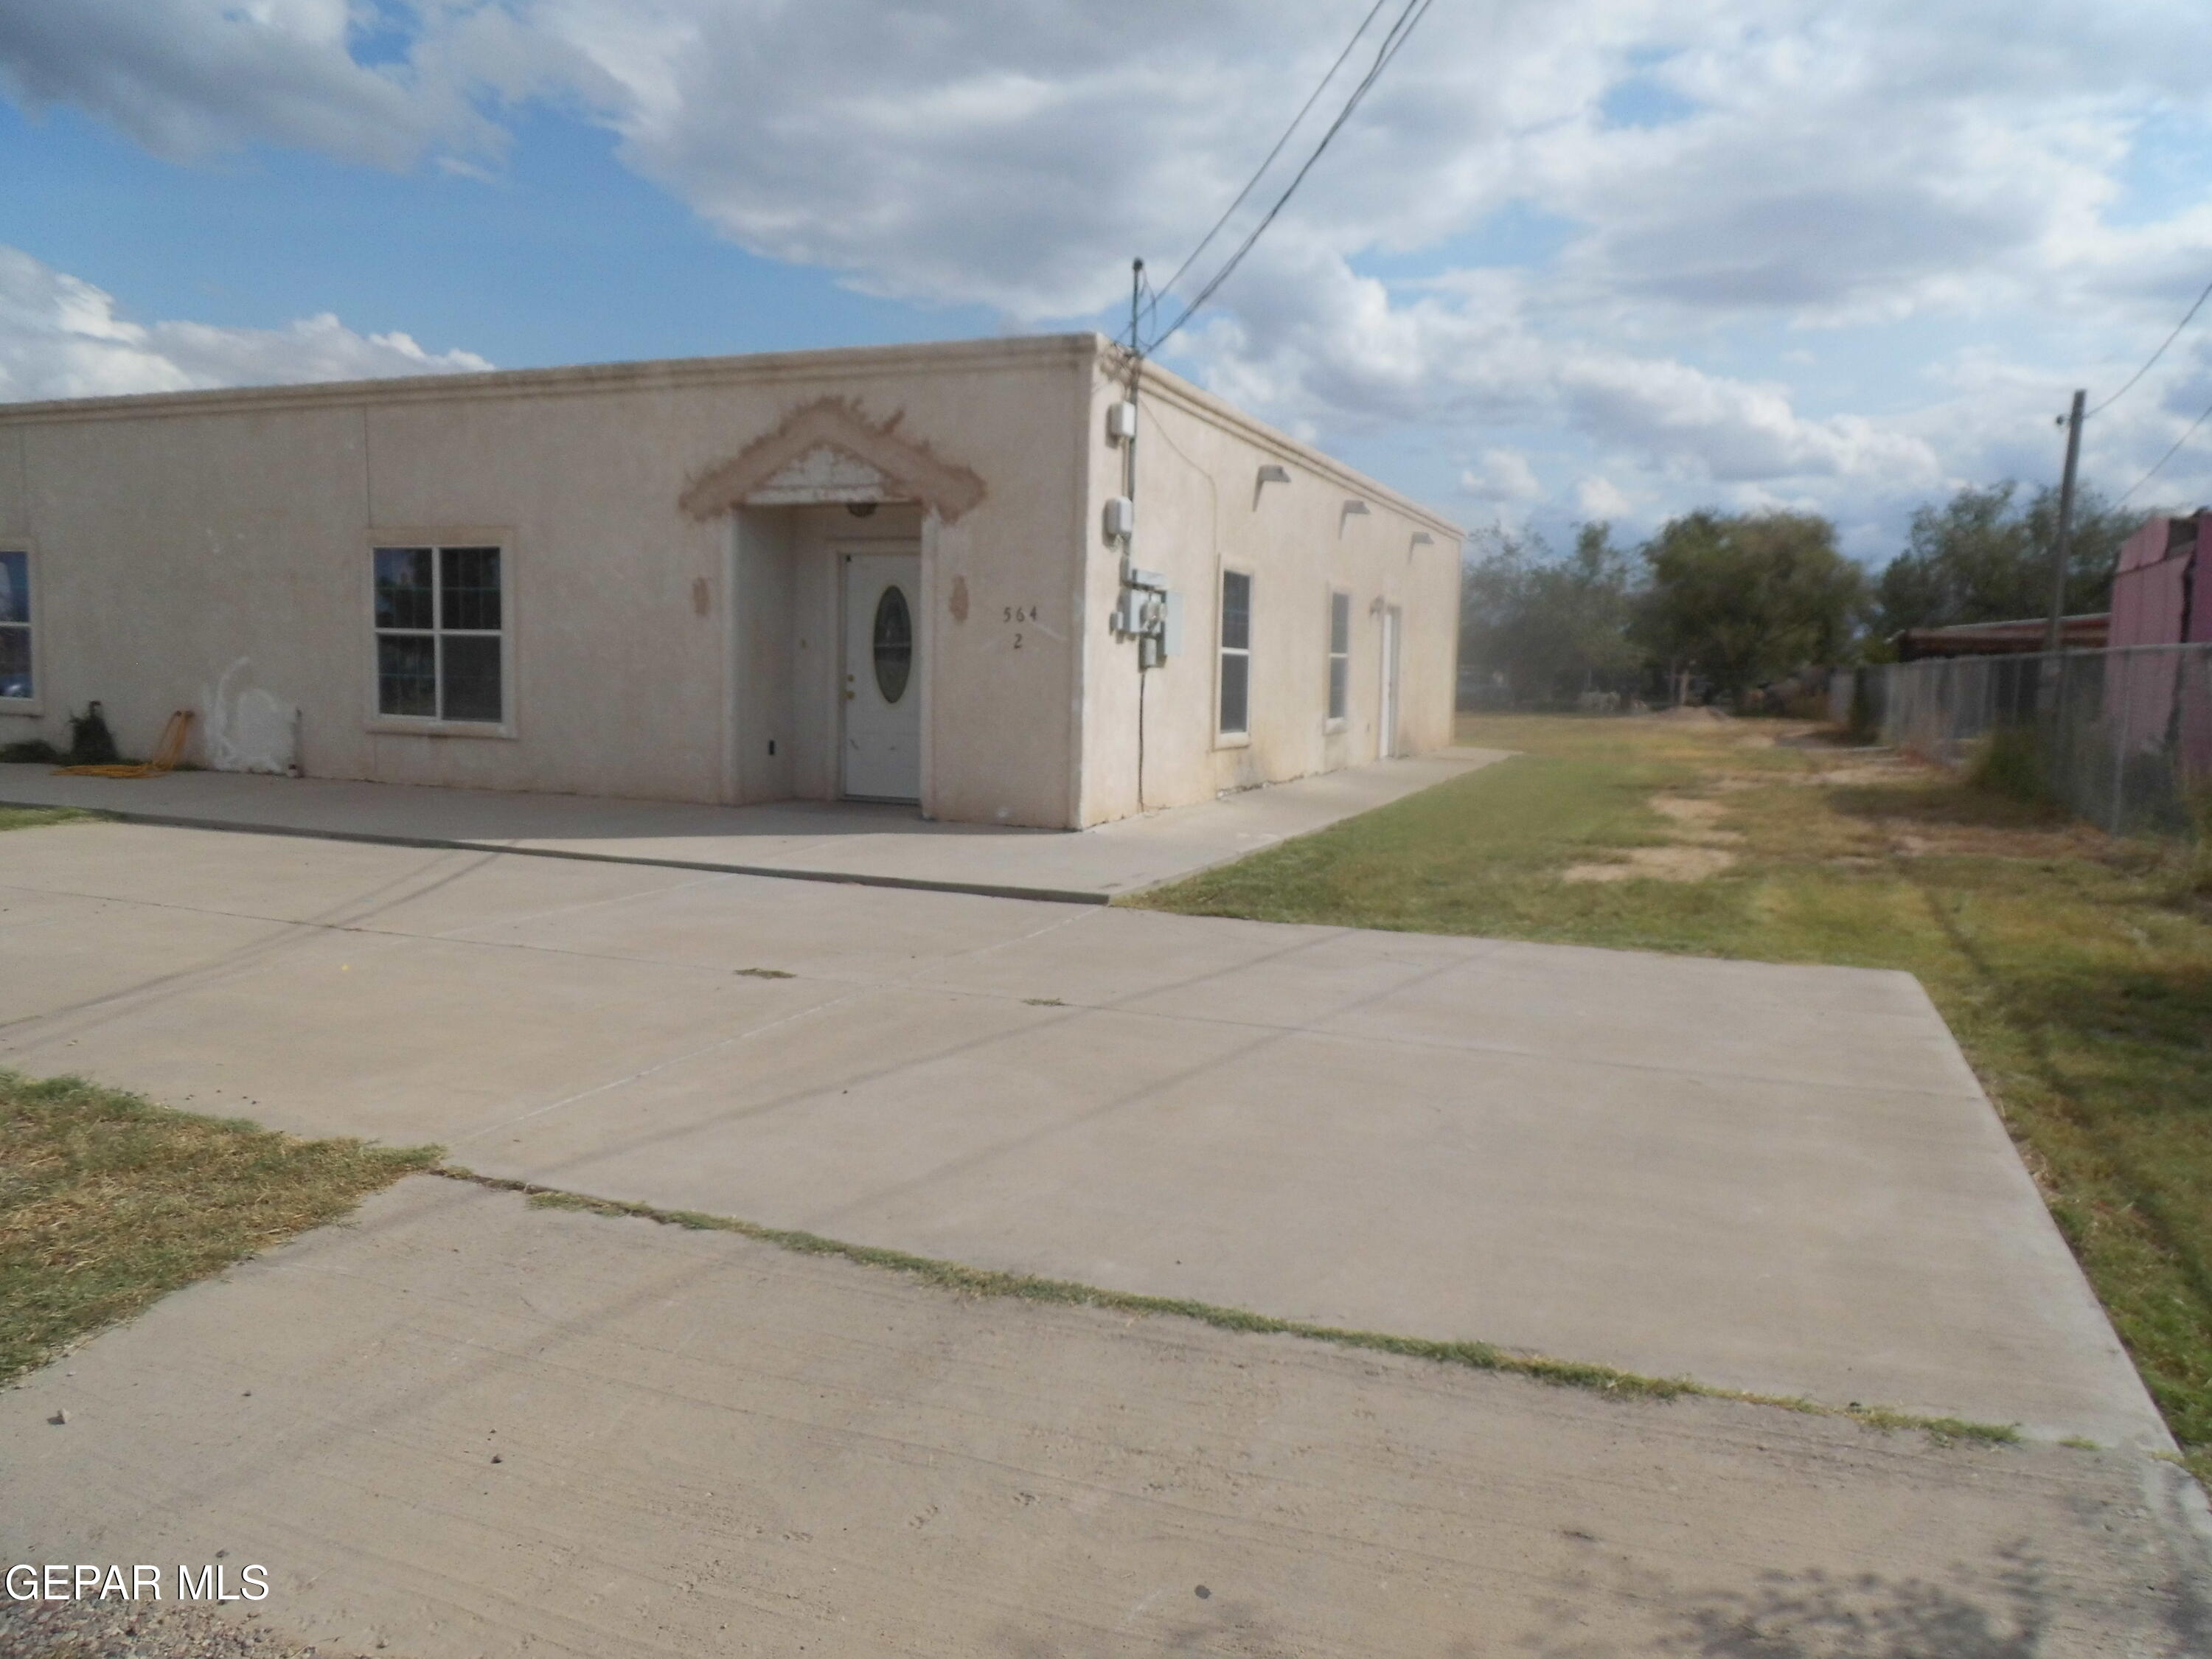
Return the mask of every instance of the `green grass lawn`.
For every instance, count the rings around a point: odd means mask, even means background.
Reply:
[[[71,808],[0,807],[0,831],[92,819],[98,815]]]
[[[0,1384],[36,1366],[98,1330],[137,1314],[159,1297],[306,1230],[344,1217],[364,1196],[434,1161],[434,1149],[391,1150],[350,1140],[301,1140],[240,1122],[185,1114],[69,1079],[37,1083],[0,1071]]]
[[[2212,908],[2200,860],[2167,845],[2118,842],[1893,757],[1838,748],[1773,723],[1500,716],[1462,721],[1461,741],[1521,751],[1515,758],[1224,869],[1128,902],[1187,913],[1504,937],[1752,958],[1903,969],[1917,975],[1960,1040],[2200,1478],[2212,1475]],[[1698,880],[1565,881],[1562,874],[1687,837],[1735,855],[1733,866]]]

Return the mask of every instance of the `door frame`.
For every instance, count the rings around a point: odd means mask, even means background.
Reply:
[[[837,653],[836,670],[833,677],[835,764],[832,775],[836,799],[914,805],[921,811],[928,799],[930,763],[927,684],[928,606],[926,597],[929,525],[926,519],[921,538],[870,539],[855,535],[833,540],[830,550],[835,567]],[[855,671],[848,660],[852,641],[848,562],[855,556],[911,557],[915,562],[914,592],[908,596],[915,656],[909,675],[910,694],[915,698],[916,793],[913,798],[860,795],[846,787],[848,745],[846,675]],[[872,662],[860,666],[872,674]]]

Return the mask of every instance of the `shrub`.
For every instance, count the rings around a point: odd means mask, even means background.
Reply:
[[[68,759],[72,765],[115,765],[120,758],[113,737],[105,720],[101,703],[94,700],[82,715],[70,715],[71,741]]]
[[[1849,712],[1848,732],[1854,741],[1871,744],[1880,737],[1881,723],[1873,691],[1873,670],[1863,666],[1853,671],[1853,687]]]
[[[2049,805],[2054,799],[2039,734],[2030,726],[2003,726],[1994,728],[1981,743],[1968,771],[1968,781],[1975,787],[2030,804]]]
[[[2189,898],[2212,898],[2212,783],[2194,789],[2185,799],[2191,832],[2184,859],[2181,889],[2183,896]]]

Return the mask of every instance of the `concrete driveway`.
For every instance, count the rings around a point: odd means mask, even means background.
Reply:
[[[451,1659],[529,1654],[1120,1658],[1123,1656],[1631,1659],[1660,1652],[1757,1659],[2202,1655],[2212,1633],[2204,1550],[2185,1515],[2185,1476],[2132,1452],[1952,1446],[1721,1401],[1639,1401],[1172,1320],[954,1297],[884,1273],[709,1233],[529,1208],[514,1196],[420,1176],[371,1201],[356,1224],[319,1231],[188,1291],[0,1396],[0,1553],[9,1561],[228,1563],[269,1570],[258,1622],[343,1653]],[[123,1652],[166,1654],[143,1625]]]
[[[1893,1406],[2155,1449],[2166,1434],[1986,1101],[1924,995],[1909,976],[1307,927],[519,857],[91,823],[0,837],[0,1059],[37,1074],[76,1072],[199,1109],[240,1112],[284,1129],[438,1142],[476,1170],[624,1200],[715,1212],[933,1255],[1376,1330],[1483,1340],[1733,1388]]]
[[[783,802],[740,807],[195,771],[131,781],[67,775],[45,765],[0,764],[0,805],[82,807],[137,822],[647,865],[893,887],[1098,902],[1170,882],[1382,805],[1508,757],[1504,750],[1455,747],[1414,757],[1385,759],[1107,823],[1078,833],[924,821],[912,806],[852,802]]]

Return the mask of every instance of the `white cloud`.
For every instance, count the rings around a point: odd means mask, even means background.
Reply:
[[[188,321],[132,322],[121,316],[108,293],[14,249],[0,246],[0,400],[13,401],[190,390],[228,386],[358,379],[486,370],[493,365],[468,351],[428,352],[404,333],[360,335],[328,313],[299,319],[279,330],[223,327]]]
[[[1523,454],[1510,449],[1491,449],[1484,453],[1478,465],[1463,470],[1460,483],[1462,491],[1478,499],[1502,504],[1519,505],[1541,499],[1545,491]]]
[[[1586,427],[1659,459],[1694,465],[1722,483],[1789,477],[1876,477],[1925,487],[1941,476],[1936,458],[1926,441],[1883,428],[1854,415],[1809,420],[1796,412],[1784,387],[1715,377],[1673,360],[1640,359],[1618,355],[1577,354],[1560,367],[1557,382],[1565,404]]]
[[[2126,168],[2157,121],[2212,136],[2212,9],[2199,0],[2132,0],[2103,8],[2032,0],[1497,0],[1439,8],[1174,361],[1260,412],[1325,438],[1403,426],[1440,433],[1462,457],[1535,426],[1557,430],[1572,475],[1655,512],[1707,499],[1825,501],[1860,518],[1959,480],[2041,463],[2045,405],[2073,383],[2116,384],[2212,269],[2212,187],[2130,204]],[[1366,8],[1366,0],[1138,0],[1113,9],[1050,0],[76,0],[67,7],[0,1],[0,76],[26,104],[74,103],[174,157],[271,141],[385,165],[495,166],[506,112],[533,98],[587,112],[617,135],[623,160],[743,246],[897,299],[989,305],[1019,326],[1110,313],[1137,252],[1161,281],[1236,191]],[[1858,340],[1908,326],[1938,342],[1978,327],[2008,333],[2002,372],[1966,386],[1954,344],[1923,347],[1880,394],[1808,389]],[[2146,390],[2094,434],[2091,453],[2116,472],[2148,463],[2185,422]],[[1565,248],[1502,264],[1480,250],[1483,227],[1517,206],[1564,227]],[[314,358],[321,319],[265,337],[272,362]],[[1421,282],[1359,276],[1366,261],[1419,255]],[[180,374],[211,373],[173,331],[155,354]],[[1650,113],[1632,124],[1607,112],[1624,92]],[[326,324],[331,362],[359,337]],[[412,345],[392,336],[362,347],[404,358]]]
[[[756,252],[842,271],[873,291],[927,301],[984,301],[1024,319],[1084,313],[1114,299],[1132,252],[1177,258],[1231,195],[1365,9],[1360,0],[1221,0],[1214,5],[902,4],[857,0],[78,0],[0,9],[0,70],[28,103],[71,102],[112,120],[164,155],[195,155],[263,139],[393,164],[434,147],[487,143],[501,101],[537,95],[582,101],[620,136],[625,159]],[[2212,51],[2212,12],[2182,0],[2090,9],[1969,0],[1873,0],[1844,11],[1810,0],[1711,0],[1692,13],[1651,0],[1504,0],[1484,7],[1437,8],[1292,210],[1338,253],[1425,247],[1522,198],[1584,226],[1572,263],[1588,289],[1705,309],[1909,305],[1956,294],[1960,276],[2051,256],[2103,205],[2135,112],[2153,98],[2203,103],[2183,64]],[[1606,94],[1630,82],[1664,86],[1690,113],[1653,127],[1609,123]],[[371,28],[403,27],[404,54],[372,65],[354,55]]]
[[[1625,518],[1636,513],[1637,506],[1631,497],[1602,475],[1580,479],[1576,489],[1576,506],[1580,514],[1589,520],[1610,520]]]
[[[383,167],[406,165],[435,143],[485,143],[495,131],[452,83],[418,73],[412,64],[365,66],[352,53],[353,40],[377,20],[373,0],[68,0],[66,3],[0,3],[0,85],[31,109],[65,102],[112,122],[155,153],[173,159],[198,158],[259,140],[317,149]]]
[[[1846,414],[1813,418],[1798,412],[1784,386],[1713,374],[1668,355],[1576,342],[1545,326],[1528,283],[1487,275],[1396,305],[1379,281],[1357,276],[1325,256],[1301,252],[1293,240],[1259,258],[1236,317],[1200,330],[1183,356],[1192,371],[1257,408],[1332,423],[1382,427],[1439,422],[1480,427],[1547,425],[1576,432],[1602,448],[1626,453],[1692,485],[1810,478],[1922,490],[1940,483],[1944,472],[1929,438]]]

